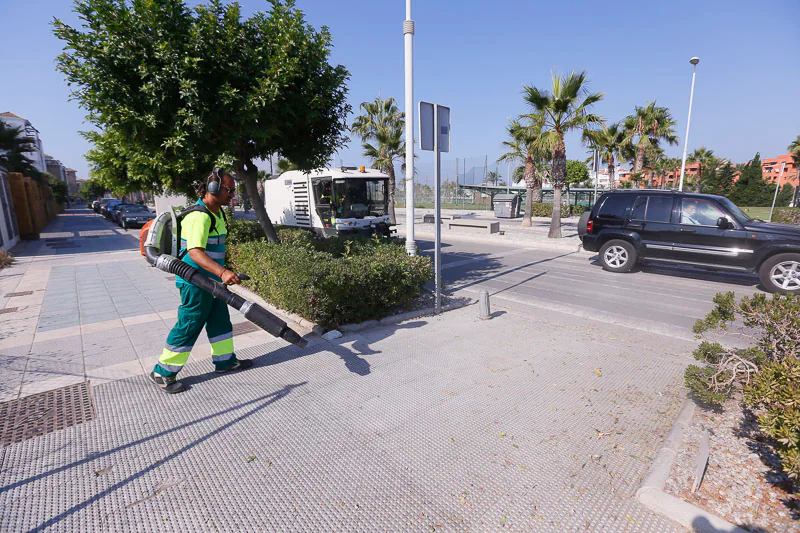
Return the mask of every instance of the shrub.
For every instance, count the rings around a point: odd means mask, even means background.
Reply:
[[[540,203],[532,203],[531,213],[533,217],[552,217],[553,203]],[[567,205],[562,205],[562,209],[561,214],[562,218],[581,214],[587,208],[579,205],[575,206]]]
[[[800,208],[777,208],[774,212],[773,221],[778,223],[800,225]]]
[[[14,259],[12,255],[6,251],[0,250],[0,269],[4,268],[11,265],[14,261]]]
[[[754,341],[753,346],[745,348],[726,348],[718,343],[704,342],[695,350],[694,355],[704,366],[691,365],[685,372],[686,384],[698,400],[714,405],[721,405],[736,391],[743,391],[745,403],[759,411],[759,429],[775,440],[774,444],[783,461],[782,466],[789,476],[795,478],[800,477],[800,358],[800,296],[775,294],[771,299],[762,293],[743,298],[737,303],[733,291],[725,294],[717,294],[714,299],[715,307],[706,317],[695,324],[694,331],[699,337],[711,330],[728,332],[730,326],[738,322],[742,328],[740,333]]]
[[[401,242],[387,239],[355,237],[315,240],[308,231],[282,228],[280,232],[282,243],[270,243],[265,240],[255,240],[228,247],[228,262],[233,270],[245,272],[253,278],[245,284],[265,299],[278,307],[300,315],[325,327],[380,318],[398,307],[406,307],[432,277],[431,259],[422,256],[408,257]]]
[[[265,239],[265,234],[259,223],[254,221],[234,220],[229,219],[227,225],[227,233],[226,242],[228,247],[242,243]]]

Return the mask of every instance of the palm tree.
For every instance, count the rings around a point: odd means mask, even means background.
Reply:
[[[698,148],[700,149],[695,149],[690,156],[690,160],[698,164],[698,173],[696,182],[697,184],[697,192],[701,194],[703,185],[702,181],[703,171],[706,170],[716,168],[719,163],[719,159],[713,155],[713,150],[710,150],[705,147]]]
[[[522,169],[522,175],[526,185],[525,208],[521,227],[530,227],[532,223],[532,202],[542,202],[542,177],[544,169],[545,161],[550,154],[540,146],[541,128],[541,120],[534,121],[528,125],[524,125],[518,120],[511,120],[507,129],[507,131],[512,140],[502,142],[509,151],[499,157],[497,161],[515,161],[524,162]]]
[[[583,139],[585,144],[599,152],[600,159],[606,163],[609,175],[609,188],[614,189],[616,185],[615,182],[615,171],[617,160],[625,142],[625,131],[620,123],[615,123],[608,126],[603,125],[600,129],[594,130],[584,130]]]
[[[389,214],[392,225],[396,222],[394,203],[395,203],[396,181],[394,163],[405,156],[406,146],[403,137],[405,126],[405,115],[398,108],[393,98],[382,99],[379,95],[373,102],[363,102],[360,106],[363,114],[355,118],[351,130],[362,137],[363,155],[372,161],[375,166],[379,168],[389,176]],[[405,169],[405,163],[401,166]]]
[[[798,135],[796,139],[788,146],[788,150],[792,156],[795,168],[797,169],[796,179],[798,184],[797,187],[800,187],[800,135]]]
[[[21,128],[13,128],[9,126],[4,122],[0,120],[0,166],[4,167],[10,172],[18,172],[26,176],[39,179],[40,173],[31,160],[24,154],[34,152],[36,149],[33,138],[26,136]]]
[[[635,146],[635,158],[632,173],[641,173],[644,167],[646,149],[652,146],[659,146],[662,141],[672,145],[678,145],[678,138],[674,131],[675,122],[667,108],[656,106],[656,102],[648,102],[644,107],[636,106],[634,114],[627,117],[624,122],[625,129],[627,133],[627,140],[631,146]]]
[[[486,184],[498,185],[502,184],[502,176],[496,171],[488,171],[485,181]]]
[[[565,77],[553,73],[551,77],[552,91],[524,86],[525,101],[534,112],[524,116],[535,122],[541,121],[542,133],[539,144],[544,148],[549,148],[552,155],[552,168],[550,177],[554,191],[553,209],[548,238],[561,238],[561,193],[566,180],[566,153],[564,139],[566,133],[575,130],[583,131],[592,125],[598,125],[603,122],[600,117],[589,112],[589,108],[604,97],[604,93],[588,93],[587,72],[573,73]]]

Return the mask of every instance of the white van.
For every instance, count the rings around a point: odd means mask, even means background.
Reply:
[[[292,227],[307,228],[324,237],[334,236],[349,232],[377,233],[388,237],[391,231],[388,211],[389,193],[389,176],[377,170],[363,167],[325,168],[308,173],[301,171],[289,171],[264,182],[265,207],[268,215],[275,224]]]

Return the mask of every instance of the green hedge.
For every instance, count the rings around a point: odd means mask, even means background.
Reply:
[[[800,208],[779,208],[774,211],[773,221],[778,223],[800,225]]]
[[[326,328],[380,318],[399,308],[406,308],[433,276],[430,258],[422,256],[408,257],[402,242],[387,239],[352,237],[317,240],[309,231],[283,228],[278,229],[280,243],[270,243],[257,236],[258,232],[247,223],[238,227],[236,221],[229,230],[233,236],[228,245],[228,264],[233,270],[247,273],[253,279],[243,284],[277,307],[304,317]],[[245,241],[239,239],[256,235],[255,240]]]
[[[533,217],[552,217],[553,203],[532,203],[532,207],[531,212]],[[562,210],[561,214],[562,218],[582,214],[586,208],[581,205],[562,205]]]

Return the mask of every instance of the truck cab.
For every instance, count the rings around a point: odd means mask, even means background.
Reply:
[[[311,172],[293,171],[286,172],[264,183],[265,208],[271,220],[279,225],[309,229],[321,236],[326,237],[350,233],[376,233],[388,236],[391,231],[389,212],[389,176],[383,172],[362,166],[319,169]]]

